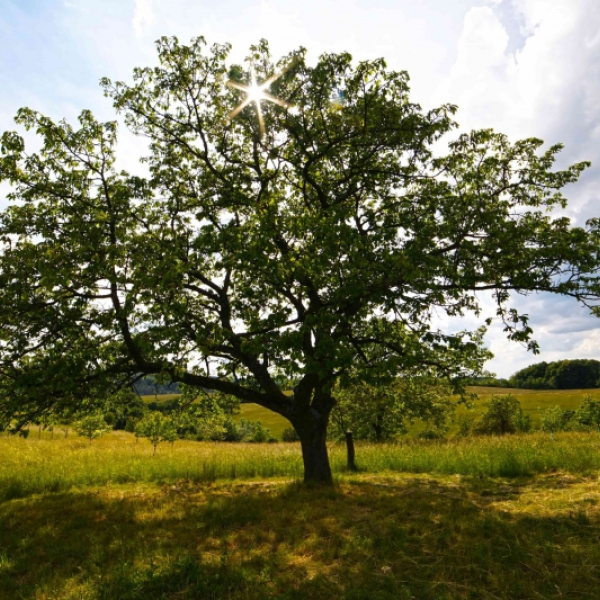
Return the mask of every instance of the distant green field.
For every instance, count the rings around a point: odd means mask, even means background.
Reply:
[[[472,387],[467,390],[477,394],[480,400],[476,401],[474,410],[477,412],[483,411],[483,402],[488,399],[493,395],[498,395],[511,394],[518,399],[524,412],[531,415],[534,420],[537,420],[538,411],[552,406],[557,405],[570,410],[576,410],[579,406],[584,396],[589,394],[594,398],[600,398],[600,389],[546,390],[535,390],[508,388],[480,387]]]
[[[596,398],[600,398],[600,389],[552,390],[536,390],[474,386],[466,389],[470,392],[477,394],[478,398],[471,410],[459,405],[457,415],[469,414],[477,418],[485,409],[484,402],[494,395],[502,395],[510,393],[518,399],[524,412],[530,415],[535,424],[539,419],[539,411],[558,404],[565,409],[576,410],[587,393]],[[243,419],[261,422],[263,426],[269,429],[272,435],[280,440],[284,430],[292,426],[285,418],[256,404],[242,404],[239,413],[234,417],[238,422]],[[157,395],[156,400],[160,402],[176,398],[176,394]],[[416,433],[424,427],[416,424],[409,433]],[[155,401],[155,395],[141,397],[147,402]],[[454,428],[450,428],[450,434],[454,433]]]
[[[254,404],[243,404],[240,408],[240,412],[235,415],[235,420],[239,423],[242,419],[256,421],[260,421],[263,426],[269,429],[271,434],[280,440],[284,430],[291,427],[291,423],[281,416],[258,405]],[[163,402],[177,398],[178,394],[166,394],[157,396],[151,395],[147,395],[141,397],[146,403],[155,402]]]
[[[154,402],[163,402],[175,399],[179,397],[179,394],[165,394],[155,395],[142,395],[141,397],[143,401],[147,403]]]

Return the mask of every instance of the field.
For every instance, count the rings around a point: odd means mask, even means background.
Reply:
[[[191,600],[210,598],[247,599],[448,599],[597,598],[600,587],[600,441],[595,433],[563,433],[553,439],[541,434],[433,442],[409,440],[398,445],[357,445],[358,474],[346,473],[343,446],[330,447],[336,482],[334,490],[307,489],[296,482],[301,475],[301,459],[298,444],[233,444],[186,442],[161,445],[153,458],[150,443],[119,431],[90,442],[75,437],[48,439],[46,431],[41,439],[0,436],[0,599]]]
[[[477,394],[478,398],[475,402],[472,409],[468,410],[461,406],[457,409],[457,415],[470,414],[475,417],[479,416],[485,409],[484,402],[494,394],[498,395],[510,393],[518,399],[525,414],[529,414],[535,425],[539,420],[539,410],[559,405],[566,409],[576,410],[585,394],[590,394],[595,398],[600,398],[600,389],[558,390],[532,390],[508,388],[482,387],[468,387],[468,392]],[[268,428],[273,436],[280,440],[284,429],[291,427],[290,423],[284,418],[255,404],[243,404],[240,408],[240,413],[235,417],[238,421],[242,418],[255,421],[259,420],[264,426]],[[176,394],[157,396],[159,402],[178,397]],[[417,424],[409,430],[409,436],[422,430],[422,426]],[[150,402],[155,400],[155,396],[144,396],[144,401]],[[457,428],[456,426],[450,429],[450,434],[454,433]]]
[[[519,400],[525,413],[530,413],[534,419],[538,410],[548,408],[555,405],[559,405],[566,409],[576,410],[585,395],[589,394],[594,398],[600,398],[600,389],[548,390],[536,390],[505,388],[483,387],[469,387],[467,391],[478,394],[479,400],[476,404],[475,411],[482,410],[482,403],[492,395],[511,394]]]

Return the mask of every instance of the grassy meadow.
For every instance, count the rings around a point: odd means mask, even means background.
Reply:
[[[113,600],[226,598],[230,599],[295,598],[399,599],[596,598],[600,583],[600,439],[593,433],[561,433],[553,440],[542,434],[426,441],[408,440],[399,444],[357,444],[358,474],[345,470],[345,447],[334,443],[329,447],[337,485],[333,490],[307,489],[297,483],[302,474],[299,444],[233,444],[183,441],[161,445],[153,458],[150,443],[123,432],[112,432],[90,443],[74,436],[49,438],[47,431],[39,439],[32,433],[28,439],[0,436],[0,600],[98,599]]]
[[[0,600],[169,600],[240,599],[455,600],[580,599],[600,597],[600,439],[597,432],[538,433],[524,435],[417,440],[409,436],[394,444],[357,443],[358,474],[347,472],[344,444],[329,444],[336,486],[327,490],[302,486],[302,459],[298,443],[256,444],[181,441],[160,444],[154,457],[150,442],[118,430],[93,440],[32,428],[28,439],[0,433]],[[574,410],[587,390],[563,392],[477,388],[481,401],[493,394],[513,393],[535,420],[538,409],[558,404]],[[288,422],[252,405],[244,405],[238,418],[260,420],[277,436]],[[483,410],[482,401],[477,402],[474,415]]]
[[[478,398],[474,407],[475,414],[481,412],[484,408],[482,403],[493,395],[498,395],[511,394],[518,399],[524,412],[531,415],[532,419],[537,420],[538,411],[557,405],[570,410],[576,410],[579,406],[584,396],[588,394],[596,399],[600,398],[600,389],[596,388],[590,389],[555,390],[536,390],[508,388],[488,387],[483,387],[479,386],[466,388],[469,392],[477,394]]]

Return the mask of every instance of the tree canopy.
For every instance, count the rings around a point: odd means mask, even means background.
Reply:
[[[551,362],[542,362],[531,365],[517,372],[509,378],[509,385],[520,388],[543,389],[565,389],[596,388],[600,387],[600,361],[589,359],[574,359]]]
[[[158,40],[158,66],[135,69],[132,83],[101,81],[105,92],[132,131],[148,143],[145,175],[116,170],[117,122],[99,123],[88,110],[81,113],[78,126],[57,122],[30,109],[20,109],[15,122],[41,137],[41,151],[28,153],[20,134],[6,131],[1,139],[0,180],[11,183],[10,206],[0,217],[0,407],[4,419],[22,421],[131,384],[143,376],[215,390],[261,405],[288,418],[300,436],[307,481],[332,481],[325,442],[327,424],[335,401],[331,391],[335,381],[383,381],[400,376],[443,377],[477,374],[490,354],[482,345],[483,328],[455,333],[437,329],[432,323],[433,314],[479,314],[478,292],[492,292],[509,338],[537,349],[527,317],[511,305],[511,292],[553,291],[588,303],[598,297],[598,220],[574,228],[567,217],[553,218],[548,209],[566,206],[560,189],[576,180],[588,163],[552,171],[560,144],[541,151],[541,139],[514,141],[491,130],[472,131],[449,142],[445,154],[432,150],[441,137],[455,128],[453,104],[426,111],[409,100],[408,74],[387,69],[384,59],[354,63],[348,53],[322,55],[311,67],[302,48],[273,64],[266,41],[252,47],[245,66],[227,64],[229,45],[208,46],[201,36],[185,46],[175,38]],[[230,83],[247,84],[251,65],[259,83],[281,72],[268,91],[288,104],[263,103],[264,135],[252,103],[231,118],[229,113],[245,99],[245,92]],[[297,382],[290,396],[281,381]]]

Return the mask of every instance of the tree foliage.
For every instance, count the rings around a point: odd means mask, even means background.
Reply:
[[[178,439],[176,428],[171,418],[166,416],[159,412],[151,412],[136,424],[135,431],[136,436],[147,438],[151,443],[153,447],[153,456],[159,444],[165,441],[173,443]]]
[[[111,427],[108,426],[101,412],[87,412],[81,416],[79,420],[75,423],[74,427],[78,435],[87,438],[91,444],[93,439],[100,437],[104,433],[110,431]]]
[[[600,434],[600,400],[592,398],[590,394],[586,394],[583,399],[580,406],[576,412],[576,420],[583,425],[597,429]]]
[[[574,359],[551,362],[542,362],[531,365],[519,371],[510,377],[509,382],[512,387],[536,389],[566,389],[595,388],[600,387],[600,361],[589,359]]]
[[[456,404],[451,397],[453,390],[452,386],[442,380],[431,380],[420,378],[397,378],[393,381],[382,385],[362,383],[352,384],[335,391],[336,405],[332,414],[332,436],[342,439],[346,430],[351,430],[355,439],[362,439],[379,442],[396,438],[407,431],[407,425],[413,423],[415,419],[420,419],[436,430],[445,428]]]
[[[573,228],[567,217],[553,217],[548,210],[566,205],[560,189],[576,180],[588,163],[552,170],[560,144],[543,151],[538,138],[515,141],[491,130],[473,131],[448,142],[447,152],[435,155],[432,147],[455,127],[453,104],[425,111],[409,100],[408,73],[388,70],[383,59],[353,63],[349,53],[323,55],[310,66],[302,48],[273,65],[265,40],[252,47],[245,67],[227,64],[228,45],[207,46],[201,37],[184,46],[176,38],[160,39],[157,67],[135,69],[132,83],[102,81],[105,92],[135,134],[148,141],[145,176],[116,169],[117,123],[99,123],[88,110],[81,113],[77,127],[22,108],[15,121],[40,136],[41,151],[27,152],[22,135],[8,131],[1,137],[0,180],[11,184],[10,207],[0,216],[0,410],[3,420],[31,421],[34,417],[135,384],[141,375],[222,392],[273,410],[290,420],[301,439],[306,480],[332,482],[325,443],[336,381],[350,374],[358,381],[402,375],[425,377],[477,375],[489,353],[482,347],[483,331],[443,331],[432,325],[432,314],[479,314],[478,293],[491,292],[509,338],[537,349],[527,317],[511,306],[511,292],[553,291],[588,303],[598,297],[598,220]],[[248,81],[249,64],[261,82],[280,69],[285,71],[270,87],[271,93],[294,105],[292,109],[263,102],[266,133],[262,136],[252,104],[232,119],[227,116],[245,97],[226,80]],[[297,382],[290,396],[281,381]]]
[[[505,434],[514,433],[517,431],[528,431],[531,427],[531,423],[529,417],[523,414],[519,400],[511,394],[504,395],[494,395],[485,403],[486,410],[479,421],[474,426],[474,432],[481,434]]]
[[[575,415],[574,411],[568,410],[558,405],[556,405],[542,410],[540,416],[540,428],[544,431],[550,433],[551,437],[556,432],[571,429],[574,423],[574,419]]]

